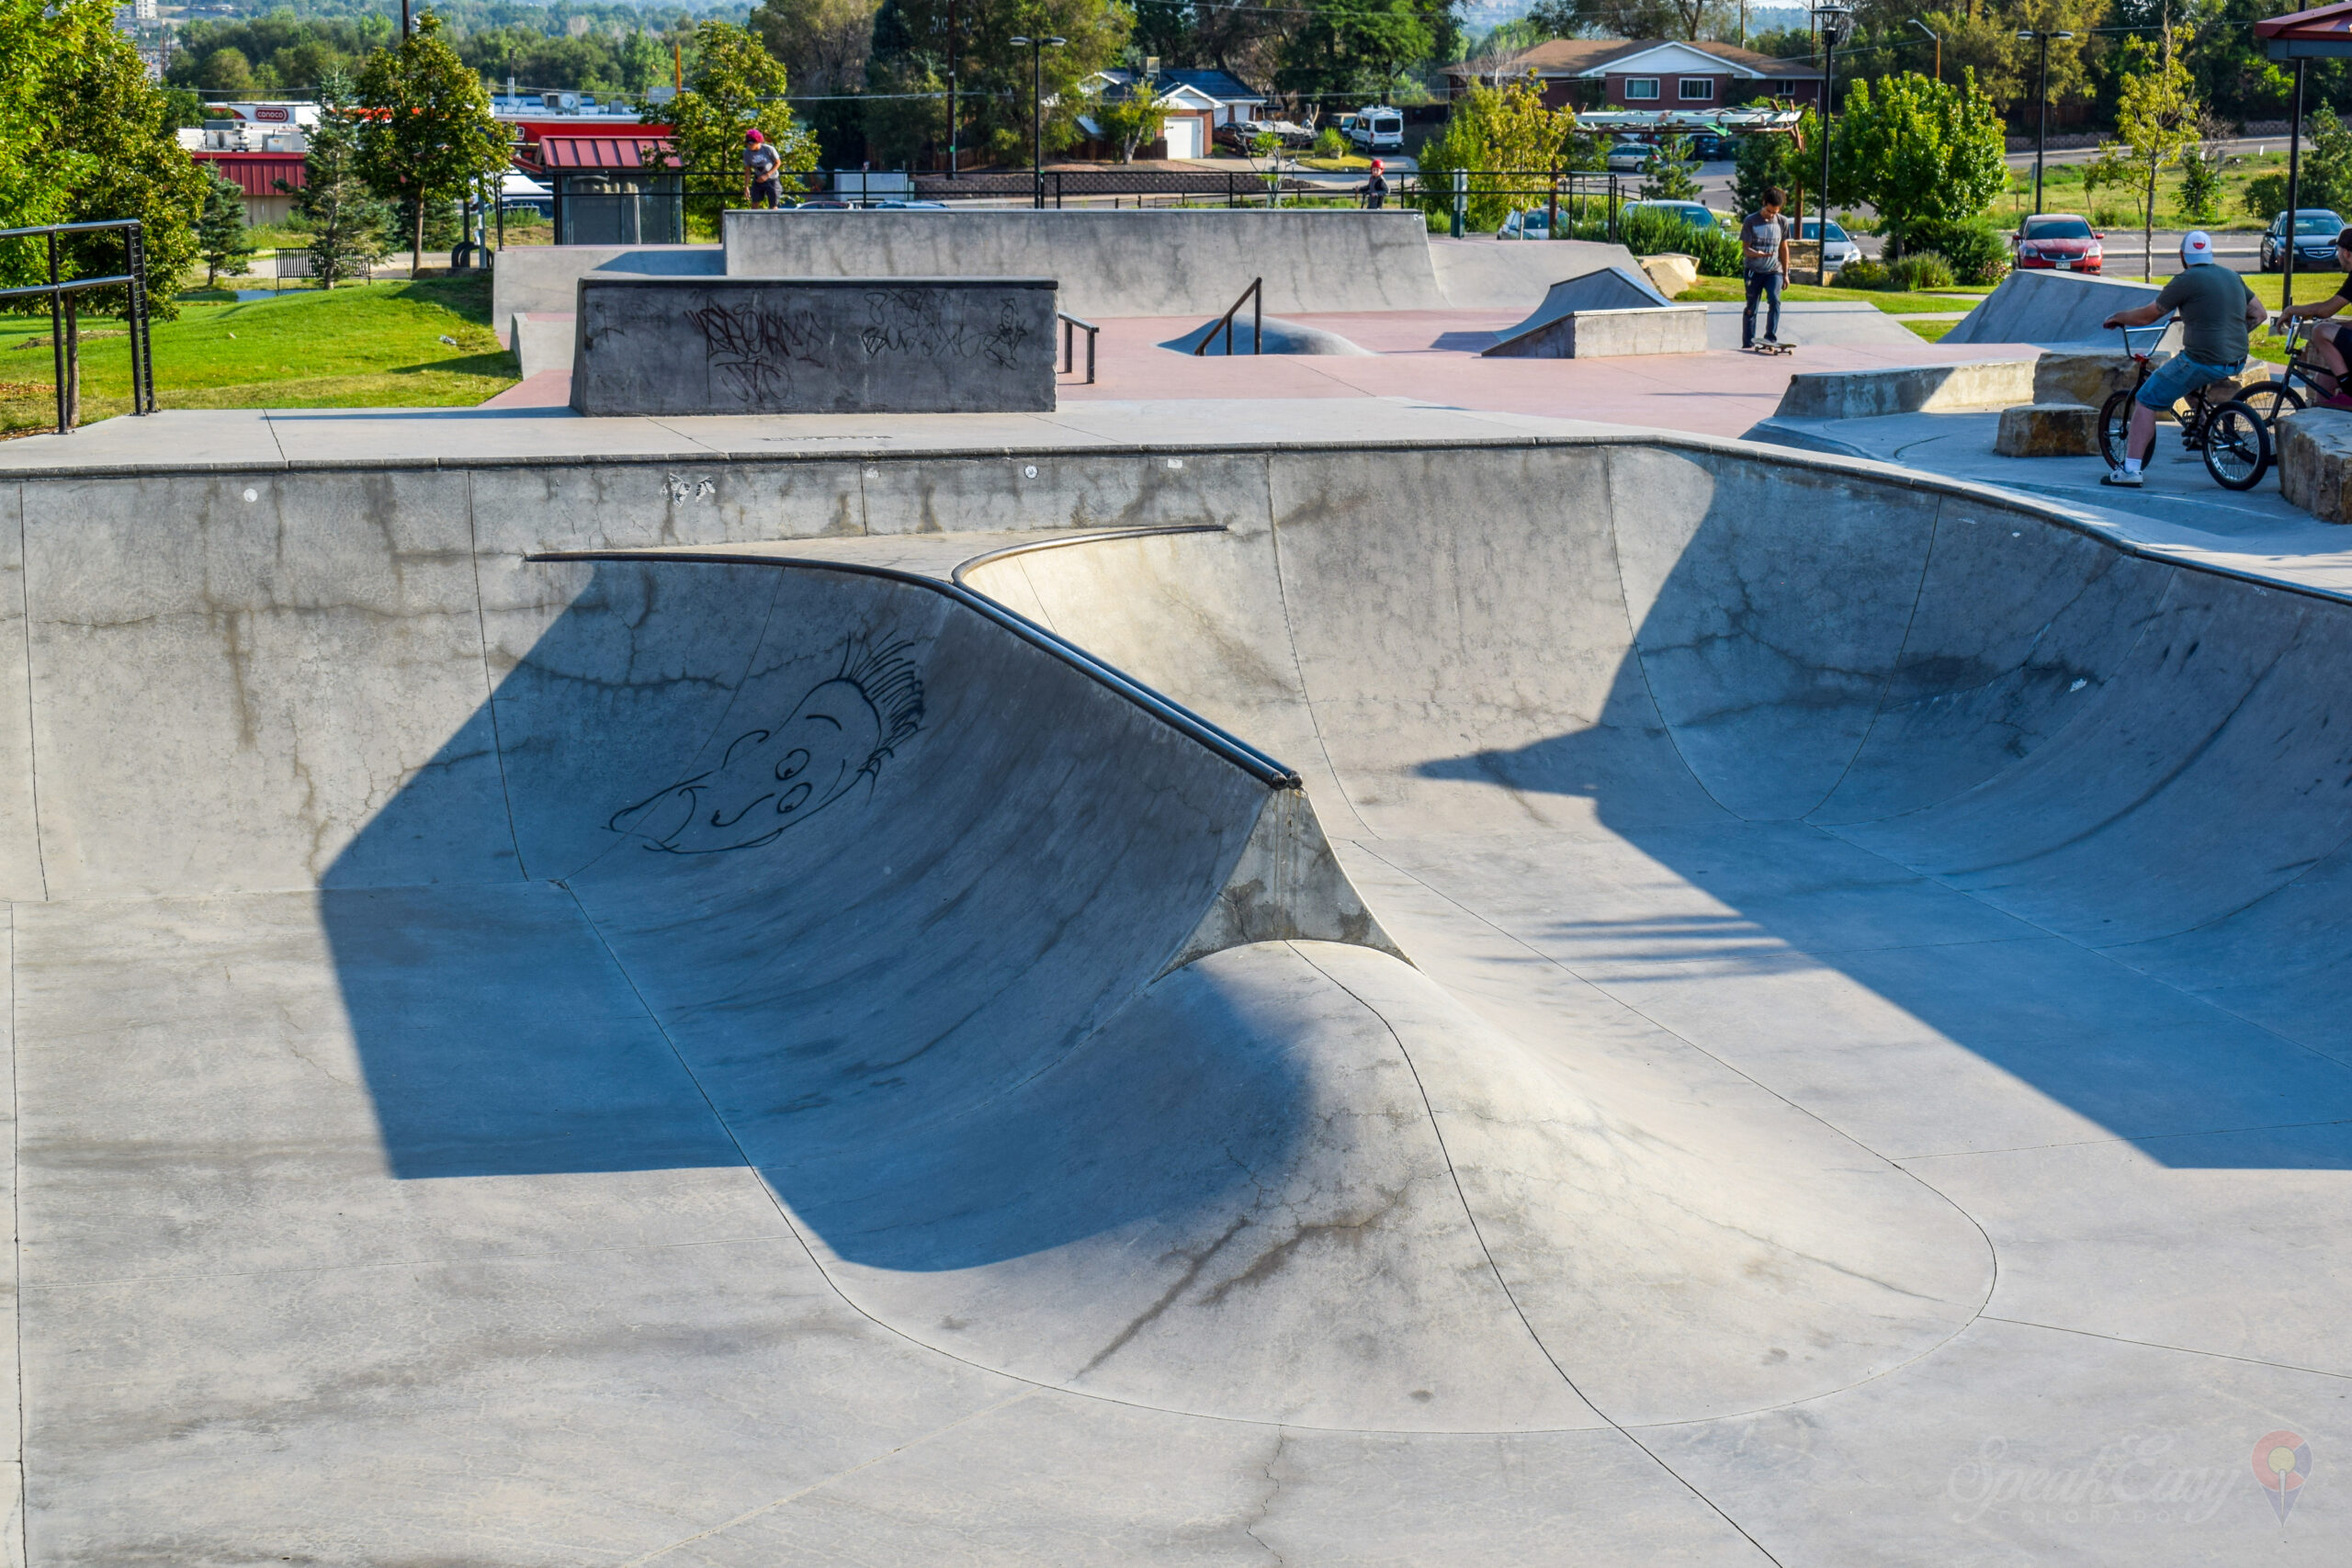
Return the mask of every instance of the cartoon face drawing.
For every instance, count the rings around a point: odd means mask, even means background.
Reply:
[[[607,827],[640,838],[646,849],[674,853],[709,853],[763,846],[848,793],[860,779],[877,776],[881,763],[919,729],[923,713],[922,684],[900,641],[875,649],[854,641],[845,649],[841,672],[810,689],[779,724],[745,731],[730,741],[718,765],[615,814]]]

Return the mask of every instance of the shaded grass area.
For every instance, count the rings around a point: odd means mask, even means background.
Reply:
[[[216,295],[183,299],[180,320],[153,325],[153,384],[163,408],[471,406],[515,383],[516,366],[489,324],[490,283],[486,276],[288,291],[277,298],[238,304]],[[52,355],[46,315],[0,318],[0,434],[48,428],[54,420]],[[85,317],[82,342],[84,423],[130,411],[130,341],[119,320]]]

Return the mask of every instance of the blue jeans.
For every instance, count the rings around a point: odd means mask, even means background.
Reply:
[[[1776,341],[1781,310],[1781,297],[1783,279],[1781,272],[1774,270],[1767,272],[1748,272],[1746,276],[1746,305],[1742,319],[1742,347],[1751,347],[1756,340],[1756,320],[1759,297],[1770,300],[1765,334],[1766,338]]]
[[[2177,354],[2151,375],[2136,394],[2136,401],[2161,413],[2199,388],[2235,377],[2244,367],[2244,360],[2233,366],[2222,367],[2196,360],[2184,354]]]

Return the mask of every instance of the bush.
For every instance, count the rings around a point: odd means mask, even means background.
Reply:
[[[1890,270],[1898,287],[1906,290],[1928,290],[1951,288],[1955,281],[1954,271],[1946,258],[1931,251],[1917,251],[1904,256],[1893,265]]]
[[[1893,284],[1894,277],[1888,267],[1879,262],[1864,258],[1849,263],[1836,274],[1836,287],[1860,289],[1885,289]]]
[[[1678,218],[1649,209],[1636,209],[1621,213],[1619,239],[1636,257],[1671,252],[1692,255],[1703,276],[1737,276],[1745,268],[1738,239],[1720,228],[1698,229]]]
[[[1317,136],[1313,150],[1316,156],[1329,159],[1344,158],[1350,153],[1351,146],[1342,131],[1334,127],[1325,129]]]
[[[1910,225],[1894,248],[1896,254],[1932,252],[1943,259],[1951,275],[1951,281],[1968,286],[1984,286],[1998,283],[2008,268],[2008,245],[2002,232],[1987,220],[1980,219],[1958,222],[1918,221]]]

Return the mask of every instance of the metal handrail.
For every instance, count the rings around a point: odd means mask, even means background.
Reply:
[[[1226,354],[1229,358],[1234,353],[1233,340],[1234,318],[1244,302],[1253,303],[1253,355],[1262,355],[1262,276],[1253,278],[1252,282],[1218,321],[1211,327],[1193,352],[1194,357],[1204,356],[1220,326],[1226,333]]]
[[[0,240],[40,236],[46,241],[48,283],[0,289],[0,299],[46,297],[50,302],[53,371],[58,434],[69,434],[73,427],[63,316],[64,301],[72,295],[111,287],[125,287],[128,295],[132,383],[132,414],[142,415],[156,412],[144,270],[143,231],[141,220],[127,219],[26,227],[0,231]],[[125,231],[127,272],[120,275],[73,279],[62,278],[58,236],[119,229]],[[78,336],[72,364],[74,383],[79,381]]]
[[[1096,379],[1096,341],[1100,326],[1057,310],[1057,316],[1062,326],[1062,374],[1070,374],[1074,369],[1075,355],[1074,334],[1080,329],[1087,334],[1086,360],[1087,364],[1086,384],[1093,384]]]

